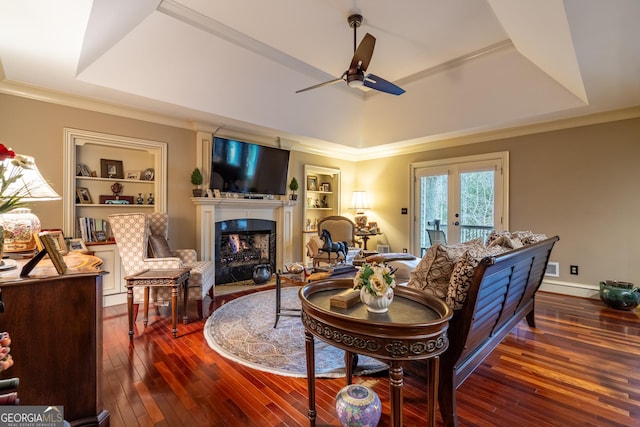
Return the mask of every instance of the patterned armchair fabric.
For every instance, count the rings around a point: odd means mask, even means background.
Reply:
[[[168,215],[164,213],[153,213],[148,215],[141,213],[133,213],[129,214],[117,214],[109,215],[109,219],[126,276],[147,269],[165,269],[187,267],[191,267],[191,276],[189,282],[189,298],[198,301],[198,313],[202,318],[202,298],[211,290],[211,295],[213,291],[214,275],[213,264],[209,262],[198,262],[195,250],[191,249],[184,249],[172,251],[172,257],[154,258],[148,256],[149,238],[151,234],[167,238],[168,232]],[[151,288],[150,299],[155,302],[170,301],[172,291],[168,288]],[[134,287],[134,304],[143,303],[144,293],[143,287]]]

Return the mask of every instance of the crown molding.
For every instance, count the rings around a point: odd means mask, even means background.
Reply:
[[[496,130],[459,132],[445,135],[437,135],[367,148],[355,148],[325,141],[309,140],[300,140],[293,136],[283,134],[282,137],[292,150],[325,157],[331,151],[331,157],[356,162],[428,151],[527,135],[629,119],[640,117],[640,105],[629,108],[607,111],[560,119],[549,120],[533,124],[525,124]],[[76,108],[190,130],[217,133],[230,133],[226,126],[199,121],[185,120],[165,115],[80,96],[50,90],[5,80],[0,82],[0,93]],[[254,136],[271,144],[275,137],[266,136],[262,137],[253,130],[245,132],[236,128],[231,133],[236,134],[241,133]]]
[[[175,127],[189,129],[193,128],[191,121],[179,119],[170,116],[105,101],[91,98],[38,87],[21,83],[5,80],[0,82],[0,93],[7,94],[30,99],[75,108],[113,115]]]

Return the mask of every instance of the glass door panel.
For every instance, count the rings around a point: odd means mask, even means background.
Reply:
[[[494,229],[495,207],[494,177],[495,173],[493,169],[489,170],[474,172],[464,172],[460,173],[460,208],[459,223],[460,241],[465,242],[480,237],[485,241],[490,232]]]
[[[411,239],[411,248],[414,253],[424,255],[426,249],[436,242],[429,238],[429,230],[440,230],[445,234],[439,238],[450,244],[468,241],[475,238],[482,238],[484,242],[493,229],[502,230],[508,226],[505,197],[508,181],[504,173],[508,160],[508,155],[500,153],[498,155],[476,156],[472,158],[463,158],[421,163],[418,167],[412,165],[413,171],[414,198],[412,202],[414,217]]]
[[[447,169],[441,170],[436,170],[426,171],[417,176],[416,197],[418,201],[418,215],[419,244],[421,256],[432,243],[427,230],[442,230],[446,236],[448,220],[449,190],[449,178]]]

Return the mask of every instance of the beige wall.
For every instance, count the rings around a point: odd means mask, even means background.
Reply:
[[[170,237],[172,248],[194,247],[195,237],[195,210],[190,200],[191,194],[190,174],[195,166],[195,135],[193,131],[136,120],[12,96],[0,94],[0,142],[22,154],[33,155],[40,171],[58,193],[63,194],[63,129],[67,127],[165,142],[168,144],[168,211],[171,217]],[[30,208],[40,218],[43,228],[62,228],[63,205],[61,201],[35,203]]]
[[[593,285],[603,278],[640,282],[640,227],[636,221],[640,218],[640,199],[637,188],[640,184],[640,119],[626,120],[430,151],[356,163],[323,156],[292,151],[289,175],[304,183],[304,165],[308,164],[341,169],[342,214],[352,217],[353,213],[348,208],[352,190],[363,188],[369,191],[372,205],[369,219],[380,224],[385,235],[370,242],[372,248],[378,243],[389,244],[394,252],[409,247],[409,215],[401,215],[401,207],[409,207],[409,164],[415,162],[500,151],[510,152],[510,229],[527,229],[552,235],[558,234],[561,239],[554,250],[552,260],[560,262],[561,276],[559,280]],[[18,152],[35,156],[40,170],[58,192],[62,193],[63,127],[69,127],[167,142],[169,150],[168,181],[168,208],[172,223],[170,238],[174,247],[195,247],[195,209],[189,199],[191,195],[190,173],[195,163],[195,132],[188,130],[0,94],[0,141]],[[60,228],[62,224],[62,202],[46,202],[32,206],[45,228]],[[302,202],[295,209],[295,253],[301,253]],[[568,271],[570,263],[580,266],[580,276],[569,276]]]
[[[508,150],[510,158],[510,230],[531,230],[561,237],[552,254],[552,261],[560,262],[561,281],[595,285],[602,279],[613,279],[640,282],[640,199],[638,191],[640,184],[640,119],[626,120],[506,139],[357,163],[357,179],[375,189],[373,207],[370,217],[375,217],[384,231],[382,238],[370,243],[389,243],[392,251],[399,251],[409,244],[409,216],[400,214],[400,207],[408,207],[409,193],[409,163]],[[569,265],[579,265],[579,276],[569,275]]]

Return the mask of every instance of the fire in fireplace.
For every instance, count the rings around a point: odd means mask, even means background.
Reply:
[[[276,246],[276,225],[275,221],[256,219],[237,219],[216,222],[215,263],[215,284],[222,284],[252,280],[254,267],[260,264],[267,264],[271,266],[271,270],[275,272]]]

